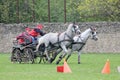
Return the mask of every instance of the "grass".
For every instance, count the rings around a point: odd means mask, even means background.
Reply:
[[[0,54],[0,80],[120,80],[120,73],[118,73],[117,68],[117,66],[120,66],[120,54],[106,54],[102,53],[104,54],[82,54],[81,57],[81,64],[77,64],[77,55],[75,54],[73,54],[70,58],[68,62],[67,62],[72,71],[72,73],[57,73],[56,70],[57,64],[56,66],[55,61],[51,64],[42,64],[44,63],[38,64],[25,64],[11,63],[10,60],[10,54]],[[104,66],[107,59],[111,60],[110,61],[110,67],[111,73],[109,74],[101,74],[101,71]],[[63,65],[63,61],[60,61],[62,62],[58,65]]]

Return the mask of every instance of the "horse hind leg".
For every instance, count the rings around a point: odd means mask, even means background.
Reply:
[[[45,50],[45,54],[49,63],[50,60],[47,50]]]
[[[36,50],[33,52],[38,52],[41,45],[44,46],[44,42],[42,41],[38,41],[38,43],[36,47]]]
[[[55,60],[57,56],[62,50],[63,49],[59,49],[55,52],[54,52],[50,61],[51,63]]]

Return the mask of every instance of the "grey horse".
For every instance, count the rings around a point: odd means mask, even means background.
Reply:
[[[74,36],[73,39],[74,40],[73,43],[71,44],[71,46],[68,47],[70,51],[70,53],[68,55],[65,59],[67,61],[73,52],[73,51],[77,51],[78,52],[78,64],[80,64],[80,54],[81,54],[81,50],[82,50],[82,48],[84,47],[88,39],[89,39],[89,38],[91,36],[92,39],[96,41],[98,40],[98,36],[97,36],[97,33],[95,28],[88,28],[88,29],[86,29],[85,31],[81,33],[81,34],[79,33],[79,34]],[[53,62],[58,54],[58,53],[62,52],[62,49],[59,49],[54,54],[53,57],[51,58]],[[58,61],[56,62],[58,64],[59,62],[62,58],[61,56],[62,56],[62,54],[59,57]],[[80,31],[79,31],[80,32]]]
[[[51,59],[49,55],[47,47],[51,44],[62,49],[64,52],[62,56],[61,55],[62,58],[68,53],[67,46],[71,45],[72,41],[73,43],[73,38],[76,34],[77,30],[79,30],[79,28],[77,24],[76,26],[73,22],[71,25],[70,23],[66,31],[63,32],[59,34],[60,33],[51,33],[53,32],[48,33],[43,36],[39,38],[38,39],[38,44],[36,48],[36,51],[39,51],[39,48],[41,44],[45,44],[45,49],[44,53],[46,56],[49,63],[51,63]]]
[[[66,59],[66,61],[67,61],[69,57],[70,57],[73,52],[73,51],[77,51],[78,53],[78,64],[80,64],[80,56],[82,48],[84,47],[86,43],[90,36],[91,38],[92,39],[96,41],[98,40],[97,31],[96,33],[96,28],[89,28],[87,29],[83,32],[81,34],[74,36],[73,41],[74,39],[74,43],[72,44],[71,51],[68,55]]]

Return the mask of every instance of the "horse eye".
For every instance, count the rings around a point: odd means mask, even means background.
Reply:
[[[94,34],[94,32],[91,33]]]

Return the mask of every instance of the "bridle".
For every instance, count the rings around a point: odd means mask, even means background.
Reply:
[[[96,29],[97,28],[89,28],[91,29],[92,39],[97,39],[96,36],[96,32],[97,34]]]

